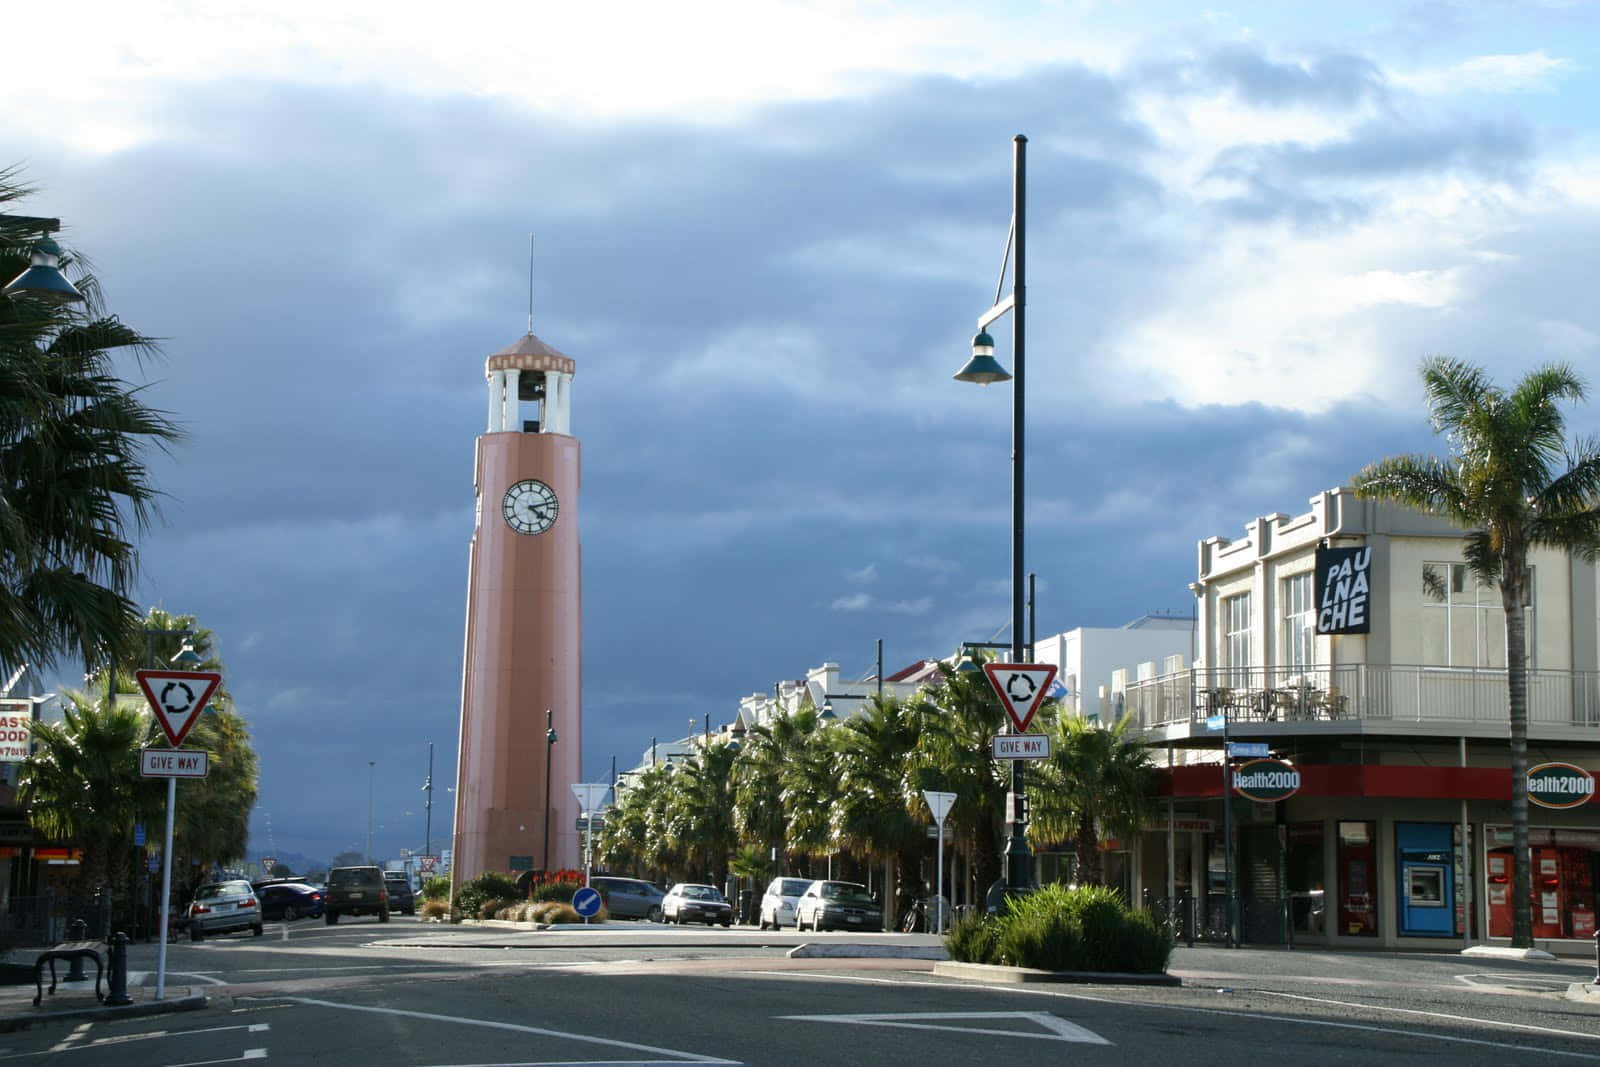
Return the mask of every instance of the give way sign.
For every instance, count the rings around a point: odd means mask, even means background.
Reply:
[[[153,669],[136,670],[136,677],[160,725],[173,747],[179,746],[194,724],[221,680],[220,673]]]
[[[1019,733],[1026,732],[1035,713],[1044,700],[1057,672],[1057,666],[1052,664],[1008,663],[984,663],[983,668],[992,686]]]

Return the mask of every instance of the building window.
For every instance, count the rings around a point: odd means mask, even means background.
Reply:
[[[1222,603],[1224,627],[1223,665],[1226,685],[1233,687],[1247,687],[1250,683],[1249,669],[1252,664],[1251,639],[1251,616],[1250,593],[1245,593],[1225,598]]]
[[[1465,563],[1423,563],[1422,574],[1422,644],[1421,659],[1422,665],[1481,668],[1504,668],[1506,664],[1505,612],[1499,587],[1480,583]],[[1524,607],[1528,667],[1534,666],[1535,614],[1533,599],[1534,568],[1529,567],[1528,600]]]
[[[1314,640],[1316,633],[1316,609],[1313,597],[1313,572],[1306,572],[1282,580],[1283,628],[1283,643],[1282,662],[1285,666],[1303,670],[1314,665]]]

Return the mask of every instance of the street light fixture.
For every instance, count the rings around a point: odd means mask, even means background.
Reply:
[[[7,297],[23,295],[39,297],[63,303],[83,302],[84,296],[62,273],[59,266],[61,248],[49,235],[60,229],[60,219],[0,214],[0,223],[9,228],[32,231],[41,234],[32,244],[30,251],[30,266],[5,285],[2,291]]]
[[[1027,138],[1020,134],[1014,137],[1013,212],[994,305],[978,319],[978,332],[972,343],[972,359],[956,374],[954,379],[984,385],[1007,380],[1013,380],[1011,648],[1012,662],[1025,663],[1024,653],[1024,449],[1025,397],[1024,391],[1025,229],[1025,158]],[[1032,856],[1026,837],[1025,785],[1024,760],[1012,760],[1011,786],[1007,800],[1008,843],[1005,855],[1005,882],[1008,890],[1016,893],[1033,885]],[[1014,375],[1006,372],[993,357],[994,341],[986,328],[1009,312],[1012,316]],[[1011,265],[1011,293],[1003,296],[1007,262]]]

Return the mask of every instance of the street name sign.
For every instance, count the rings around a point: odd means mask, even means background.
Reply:
[[[136,670],[136,678],[169,742],[174,748],[178,747],[196,722],[221,680],[220,673],[156,669]]]
[[[1046,697],[1058,668],[1052,664],[1008,663],[984,663],[983,668],[993,688],[1019,733],[1025,733],[1035,713]]]
[[[1264,758],[1270,755],[1269,744],[1264,742],[1230,742],[1228,744],[1228,755],[1232,757],[1243,757]]]
[[[1222,714],[1215,714],[1207,717],[1205,721],[1205,727],[1208,731],[1225,729],[1226,723],[1226,717]]]
[[[1047,758],[1050,754],[1050,738],[1046,735],[1018,734],[997,735],[992,740],[992,751],[994,759],[1038,759]]]
[[[141,750],[140,772],[142,777],[205,778],[208,774],[209,752],[195,750],[154,748]]]

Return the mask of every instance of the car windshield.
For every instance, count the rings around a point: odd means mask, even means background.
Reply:
[[[873,900],[870,894],[863,886],[846,883],[825,883],[822,889],[822,895],[824,899],[835,902],[853,904],[872,904]]]
[[[681,890],[679,895],[688,899],[715,901],[722,899],[720,892],[710,886],[692,885],[685,885]]]
[[[807,880],[800,879],[786,879],[781,882],[778,895],[789,896],[798,896],[804,893],[810,884]]]

